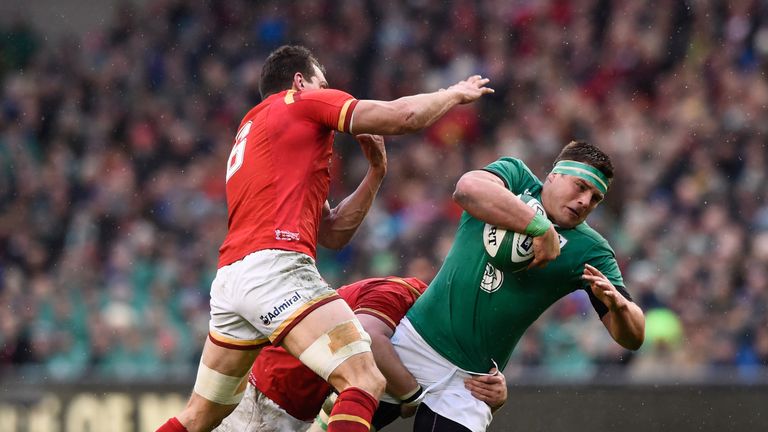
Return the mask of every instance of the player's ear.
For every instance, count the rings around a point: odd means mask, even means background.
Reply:
[[[303,89],[304,87],[304,79],[303,75],[299,72],[294,73],[293,82],[293,89],[298,91]]]

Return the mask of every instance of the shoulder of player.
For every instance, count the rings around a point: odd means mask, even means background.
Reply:
[[[613,251],[608,241],[597,231],[585,222],[584,222],[571,229],[560,233],[565,235],[567,239],[576,241],[585,249],[604,249],[611,252],[613,255]]]
[[[367,284],[359,289],[354,304],[350,303],[350,305],[356,314],[368,314],[376,317],[389,324],[394,329],[399,321],[418,297],[418,291],[400,278],[376,278],[378,279],[369,280]]]
[[[524,161],[520,159],[512,157],[500,157],[496,162],[500,164],[504,165],[510,169],[522,171],[532,177],[536,178],[536,177]]]
[[[517,191],[513,190],[513,192],[518,193],[528,192],[530,194],[536,195],[542,184],[538,178],[530,169],[523,160],[512,157],[502,157],[485,167],[484,170],[495,174],[501,176],[505,183],[504,176],[506,171],[507,175],[511,174],[515,176],[520,175],[522,190]]]
[[[393,300],[400,297],[406,298],[419,293],[410,281],[401,278],[390,277],[386,278],[371,278],[359,281],[339,288],[337,292],[345,299],[353,295],[357,296],[357,302],[361,302],[379,299],[388,299]]]
[[[427,287],[427,284],[415,277],[408,277],[404,278],[398,277],[387,277],[385,282],[388,288],[393,292],[410,300],[411,299],[415,300],[423,294]]]
[[[495,163],[506,164],[517,167],[518,166],[527,167],[524,161],[520,159],[514,157],[508,156],[504,156],[497,159]]]
[[[262,111],[268,108],[275,100],[280,100],[276,95],[271,95],[254,106],[246,113],[241,122],[240,127],[248,121],[251,120],[258,114]]]
[[[421,294],[415,286],[405,279],[392,277],[393,278],[384,278],[376,285],[376,289],[370,290],[370,296],[373,298],[377,298],[385,300],[389,302],[395,302],[399,300],[410,303],[412,299],[418,298]]]
[[[307,90],[296,92],[292,94],[294,102],[309,101],[324,102],[328,103],[355,99],[353,96],[343,91],[335,89],[318,89],[314,90]]]

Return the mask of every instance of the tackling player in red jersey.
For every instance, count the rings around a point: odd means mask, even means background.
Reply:
[[[373,168],[377,145],[383,155],[383,139],[362,134],[399,134],[417,131],[433,123],[455,105],[473,102],[493,90],[484,86],[490,81],[475,75],[444,90],[404,97],[390,102],[357,99],[341,91],[329,89],[322,66],[305,47],[283,46],[271,53],[262,68],[260,87],[263,101],[246,115],[237,133],[227,167],[228,234],[220,250],[219,268],[211,288],[211,320],[193,392],[185,410],[160,427],[159,431],[210,431],[238,405],[247,384],[246,376],[260,348],[269,343],[282,346],[340,392],[328,425],[328,432],[367,431],[385,382],[370,353],[370,339],[349,307],[319,275],[314,260],[316,244],[338,249],[349,241],[369,209],[384,173],[367,180],[349,197],[332,210],[326,201],[329,185],[328,167],[335,131],[357,134]]]
[[[320,91],[301,91],[287,90],[270,96],[248,113],[243,120],[227,168],[227,200],[230,222],[227,236],[220,250],[219,266],[223,267],[241,259],[255,250],[272,249],[290,250],[315,257],[319,224],[330,182],[330,165],[334,135],[331,127],[349,133],[349,124],[357,101],[344,92],[328,89]]]
[[[244,398],[234,412],[225,419],[215,432],[239,431],[244,432],[294,432],[307,430],[332,389],[328,384],[283,349],[274,345],[263,349],[257,358],[249,375],[249,385]],[[387,379],[387,393],[399,400],[416,392],[420,386],[399,360],[389,339],[403,316],[428,286],[417,278],[386,277],[366,279],[340,288],[337,292],[352,309],[372,338],[372,350],[377,363]],[[493,407],[503,404],[506,399],[506,385],[503,375],[485,376],[473,380],[475,386],[484,391],[479,396]],[[371,425],[378,431],[398,417],[401,412],[400,404],[387,404],[387,413],[380,409]],[[322,420],[319,415],[315,426],[322,428]]]

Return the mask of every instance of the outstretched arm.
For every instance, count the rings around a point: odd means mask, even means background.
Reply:
[[[323,218],[320,225],[318,236],[318,244],[331,249],[340,249],[348,244],[369,210],[386,173],[387,167],[387,161],[383,138],[379,136],[364,134],[356,137],[361,146],[364,153],[369,162],[369,167],[366,175],[356,190],[332,209],[326,201],[323,211]]]
[[[403,97],[390,102],[371,100],[360,100],[355,108],[350,129],[354,134],[369,133],[387,135],[396,135],[418,131],[430,125],[456,105],[469,103],[478,99],[485,94],[493,93],[493,89],[485,87],[489,79],[474,75],[444,90]]]
[[[645,318],[642,310],[633,302],[625,298],[615,287],[598,269],[586,263],[582,278],[589,282],[593,294],[608,307],[608,312],[602,317],[602,321],[614,340],[623,347],[632,350],[638,350],[644,341]]]

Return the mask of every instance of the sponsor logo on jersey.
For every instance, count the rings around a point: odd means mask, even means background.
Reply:
[[[268,325],[281,314],[285,311],[292,305],[303,298],[298,292],[294,292],[294,295],[288,298],[283,300],[283,302],[276,306],[274,306],[273,310],[269,312],[265,315],[262,315],[258,318],[266,325]]]
[[[496,246],[497,244],[497,232],[498,228],[496,226],[486,225],[488,226],[486,239],[487,237],[487,242],[489,245]]]
[[[486,292],[491,293],[495,292],[501,287],[503,280],[503,272],[497,269],[489,263],[487,263],[485,269],[480,285],[480,289]]]
[[[521,257],[526,257],[530,256],[533,252],[533,242],[534,238],[530,236],[525,236],[522,241],[517,244],[517,255]]]
[[[293,232],[285,230],[275,229],[275,236],[276,240],[283,241],[300,241],[300,234],[297,232]]]

